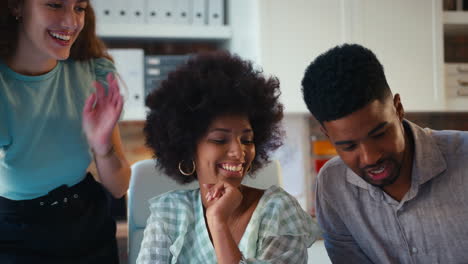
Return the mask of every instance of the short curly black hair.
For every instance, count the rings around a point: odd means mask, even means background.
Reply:
[[[316,119],[321,123],[336,120],[346,116],[362,108],[376,99],[382,102],[392,94],[386,79],[383,67],[373,52],[365,47],[355,44],[344,44],[335,47],[317,57],[308,67],[305,72],[302,82],[302,90],[304,100],[309,110]]]
[[[169,74],[167,79],[161,82],[160,87],[151,92],[146,99],[146,105],[150,110],[147,115],[144,131],[146,138],[146,145],[152,149],[158,161],[157,166],[170,177],[181,183],[191,182],[197,178],[196,173],[191,177],[183,176],[178,169],[178,165],[181,160],[188,162],[193,160],[198,141],[203,137],[212,121],[217,117],[224,114],[243,114],[247,115],[253,130],[256,155],[251,166],[250,175],[269,162],[269,153],[282,145],[283,131],[280,124],[283,117],[283,106],[279,101],[280,92],[278,79],[273,77],[265,77],[261,70],[255,69],[251,63],[227,52],[219,52],[203,53],[191,58],[188,62]]]

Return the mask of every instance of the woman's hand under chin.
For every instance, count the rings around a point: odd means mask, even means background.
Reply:
[[[215,224],[226,224],[231,216],[234,212],[240,205],[242,201],[243,196],[238,187],[236,187],[229,183],[225,181],[221,181],[215,184],[204,184],[203,186],[209,189],[205,197],[206,201],[206,216],[209,227]]]
[[[108,90],[107,95],[103,85],[95,81],[96,92],[90,95],[86,101],[83,111],[82,125],[88,141],[88,143],[94,152],[99,155],[105,155],[112,147],[112,143],[111,136],[121,113],[123,106],[123,99],[120,93],[117,80],[111,72],[106,76],[108,84]]]

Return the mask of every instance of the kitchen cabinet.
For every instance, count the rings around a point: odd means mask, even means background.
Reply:
[[[342,0],[292,0],[288,1],[280,0],[259,0],[260,22],[260,62],[265,72],[277,76],[281,83],[281,100],[285,107],[285,111],[291,113],[303,113],[308,112],[307,108],[302,99],[301,82],[305,69],[312,60],[321,53],[334,46],[343,42],[343,29]]]
[[[374,51],[384,67],[388,82],[393,92],[400,93],[406,111],[425,111],[444,110],[446,106],[443,75],[442,10],[441,0],[352,0],[293,0],[289,1],[275,0],[260,0],[260,61],[265,71],[279,77],[281,82],[282,98],[286,112],[308,112],[302,98],[300,83],[305,69],[313,59],[333,46],[347,42],[361,44]]]
[[[442,27],[442,4],[440,0],[394,0],[390,1],[380,0],[362,0],[353,2],[358,6],[353,9],[356,29],[352,36],[354,41],[363,45],[374,51],[384,67],[385,73],[390,87],[394,93],[400,93],[405,111],[432,111],[445,109],[445,97],[443,81],[443,51],[442,42],[443,38]]]
[[[468,11],[459,7],[455,10],[443,12],[443,22],[445,65],[445,91],[447,102],[447,109],[451,111],[468,111],[468,70],[467,72],[468,64]]]

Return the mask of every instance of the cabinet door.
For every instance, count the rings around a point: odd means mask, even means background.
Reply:
[[[353,3],[357,5],[352,8],[355,25],[352,35],[352,40],[362,44],[374,51],[384,67],[387,80],[394,93],[400,93],[403,105],[407,111],[426,111],[443,110],[445,106],[445,98],[443,87],[442,29],[441,25],[442,5],[439,0],[358,0]]]
[[[260,63],[266,73],[277,76],[280,80],[282,93],[281,100],[285,106],[285,112],[304,113],[308,111],[302,99],[301,86],[301,81],[306,67],[313,59],[330,48],[341,43],[344,38],[342,27],[343,19],[342,12],[343,8],[341,0],[259,0],[260,20]]]

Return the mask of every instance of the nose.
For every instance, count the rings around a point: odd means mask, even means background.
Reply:
[[[73,8],[64,8],[64,9],[61,22],[61,26],[67,29],[74,30],[78,27],[78,25],[80,17],[75,11]]]
[[[361,168],[374,165],[378,163],[382,156],[382,154],[378,147],[375,144],[364,142],[360,146],[360,160]]]
[[[228,156],[232,158],[235,158],[240,160],[244,158],[245,156],[245,149],[244,145],[239,141],[241,140],[233,140],[233,142],[229,145]]]

